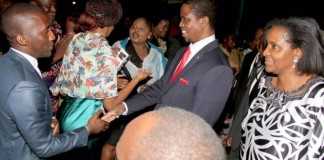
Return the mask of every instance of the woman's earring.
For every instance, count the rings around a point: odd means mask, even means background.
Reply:
[[[295,69],[298,62],[298,58],[294,58],[293,61],[293,68]]]

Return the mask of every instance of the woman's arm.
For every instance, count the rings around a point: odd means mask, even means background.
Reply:
[[[123,102],[133,90],[139,82],[143,80],[148,77],[151,73],[148,71],[144,69],[139,69],[141,70],[138,70],[137,74],[134,79],[133,79],[127,84],[125,88],[123,88],[120,92],[119,90],[118,96],[111,98],[105,98],[104,101],[104,108],[107,110],[109,110],[110,107],[108,106],[114,106],[118,104]]]

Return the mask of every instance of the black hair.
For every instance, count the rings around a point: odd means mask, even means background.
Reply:
[[[299,48],[303,51],[303,56],[299,60],[297,64],[297,68],[300,72],[309,74],[313,74],[324,75],[324,65],[323,58],[324,51],[323,46],[324,48],[322,33],[318,24],[313,18],[303,18],[292,17],[285,19],[275,19],[271,21],[266,25],[265,30],[267,33],[272,27],[277,26],[283,27],[287,29],[288,35],[288,41],[291,45],[292,48]]]

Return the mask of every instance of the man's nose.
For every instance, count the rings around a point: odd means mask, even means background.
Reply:
[[[49,30],[48,35],[50,41],[54,41],[55,39],[55,35],[52,30]]]

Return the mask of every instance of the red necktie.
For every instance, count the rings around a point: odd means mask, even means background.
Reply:
[[[184,51],[184,52],[180,61],[173,73],[171,77],[170,82],[174,82],[177,78],[182,72],[185,67],[185,65],[189,58],[190,54],[190,49],[188,46]]]

